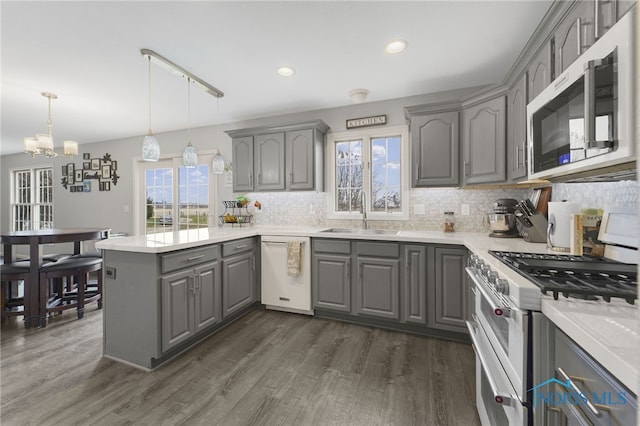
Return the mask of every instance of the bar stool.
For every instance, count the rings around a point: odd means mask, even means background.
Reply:
[[[76,308],[78,320],[84,317],[84,304],[97,301],[99,310],[102,306],[102,259],[98,257],[73,256],[47,265],[40,270],[40,314],[44,319],[49,313],[60,312],[67,309]],[[49,280],[63,278],[67,280],[66,285],[60,288],[57,293],[53,292]],[[98,271],[97,288],[87,288],[89,272]],[[74,283],[74,277],[78,281]]]
[[[8,264],[4,264],[0,265],[0,270],[1,292],[0,301],[2,309],[1,314],[1,318],[24,315],[24,297],[19,297],[12,283],[20,281],[24,282],[23,286],[24,292],[27,292],[28,282],[30,270],[30,266],[29,262],[22,261]]]

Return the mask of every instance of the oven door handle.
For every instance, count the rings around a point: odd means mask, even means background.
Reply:
[[[507,318],[511,317],[511,308],[504,306],[499,306],[493,299],[493,298],[480,282],[477,276],[477,272],[471,267],[467,267],[466,270],[467,273],[474,283],[476,288],[480,291],[484,299],[486,299],[495,315],[499,317],[503,317]]]
[[[472,346],[480,361],[482,369],[485,370],[485,376],[491,389],[493,396],[495,402],[502,405],[511,405],[511,403],[515,398],[511,395],[507,393],[501,392],[497,389],[497,386],[492,377],[491,372],[487,371],[487,361],[478,344],[476,334],[478,330],[478,324],[474,321],[465,321],[470,334],[472,342]]]

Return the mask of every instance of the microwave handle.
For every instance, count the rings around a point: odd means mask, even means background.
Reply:
[[[584,106],[585,126],[585,150],[591,148],[608,148],[612,146],[613,142],[611,141],[597,141],[595,134],[595,120],[596,116],[595,103],[595,94],[596,88],[595,83],[595,72],[597,67],[611,63],[611,58],[607,57],[608,58],[588,61],[585,65],[584,70],[585,98]]]

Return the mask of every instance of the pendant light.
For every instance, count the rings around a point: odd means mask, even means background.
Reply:
[[[183,152],[183,166],[187,168],[195,168],[198,162],[196,149],[192,146],[191,141],[191,130],[190,107],[190,91],[191,81],[190,77],[187,78],[188,96],[188,143]]]
[[[144,137],[142,145],[142,152],[143,160],[153,162],[158,161],[160,156],[160,150],[159,145],[151,130],[151,57],[148,57],[149,63],[148,75],[149,95],[149,125],[148,134]]]
[[[216,149],[216,153],[213,158],[212,165],[212,172],[215,174],[223,174],[225,169],[225,162],[219,150],[220,149]],[[220,129],[219,108],[219,97],[217,103],[217,114],[218,130],[218,134],[221,135]],[[221,138],[223,136],[220,136],[220,140]]]

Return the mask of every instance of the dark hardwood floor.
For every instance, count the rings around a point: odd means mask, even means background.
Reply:
[[[3,321],[0,351],[1,408],[0,421],[1,425],[178,425],[419,425],[479,425],[475,408],[475,357],[470,345],[462,344],[293,314],[261,310],[254,310],[233,324],[150,374],[102,357],[102,312],[90,306],[81,321],[70,311],[52,319],[45,329],[25,330],[19,317]]]

